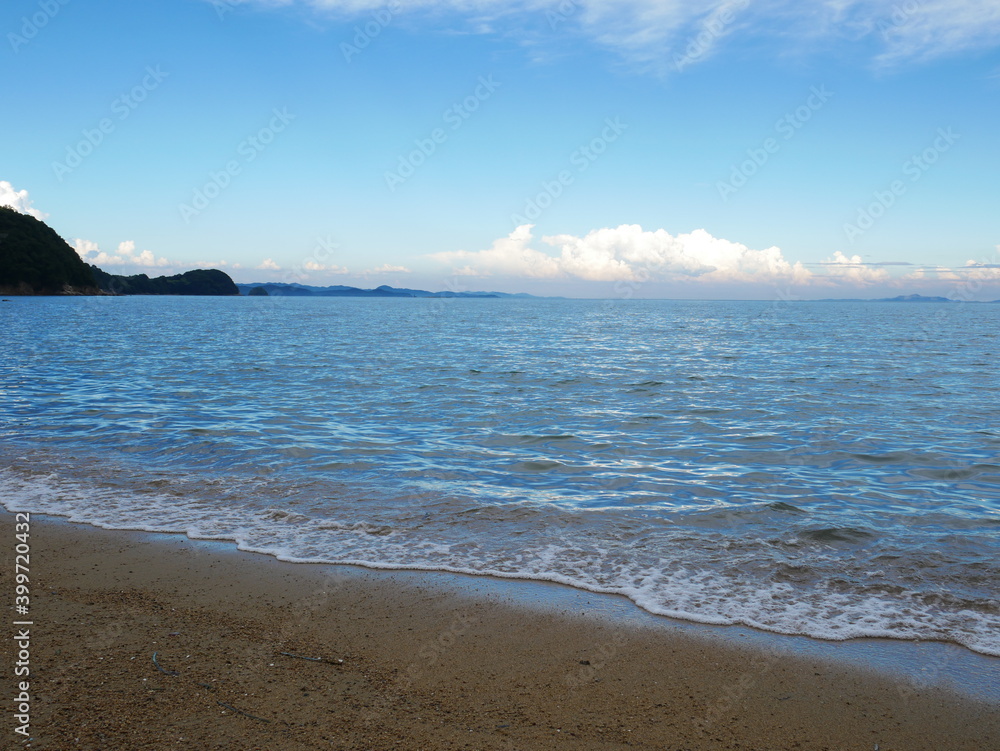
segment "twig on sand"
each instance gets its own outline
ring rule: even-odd
[[[249,713],[232,706],[232,705],[222,702],[216,702],[221,706],[239,714],[259,721],[271,723],[270,719],[260,717]]]
[[[311,657],[296,655],[291,653],[283,652],[278,653],[284,656],[311,661],[315,661],[320,662],[324,661],[324,658],[315,657]]]
[[[162,673],[169,676],[179,676],[179,672],[171,670],[169,671],[161,667],[157,659],[158,652],[153,652],[152,660],[157,669]]]

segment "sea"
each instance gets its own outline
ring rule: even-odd
[[[8,510],[54,515],[99,527],[179,533],[293,561],[341,563],[380,569],[412,569],[555,582],[591,592],[622,595],[649,613],[705,624],[737,624],[759,630],[832,641],[869,637],[953,643],[985,655],[1000,656],[1000,304],[500,299],[69,297],[11,299],[0,304],[0,500]]]

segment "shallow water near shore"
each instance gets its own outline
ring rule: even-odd
[[[1,308],[5,359],[0,366],[0,474],[4,505],[105,527],[181,533],[291,560],[444,571],[572,585],[583,599],[612,602],[589,593],[617,594],[652,614],[693,622],[836,640],[880,638],[910,641],[915,653],[958,645],[988,656],[1000,654],[1000,395],[998,306],[980,305],[523,300],[416,300],[209,298],[23,298]]]

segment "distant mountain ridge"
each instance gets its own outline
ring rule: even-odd
[[[415,289],[399,288],[383,285],[373,289],[364,289],[350,286],[338,285],[324,287],[294,283],[266,282],[256,283],[237,283],[240,294],[247,295],[254,289],[264,289],[269,296],[324,297],[441,298],[519,298],[542,299],[526,293],[478,292],[454,292],[450,291],[436,292]]]

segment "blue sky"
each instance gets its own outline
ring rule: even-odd
[[[117,273],[172,273],[200,266],[222,267],[237,280],[408,286],[433,289],[526,291],[587,297],[811,298],[920,293],[971,299],[1000,299],[1000,137],[1000,5],[993,0],[868,0],[677,2],[670,0],[416,0],[384,3],[365,0],[106,0],[13,0],[0,11],[4,114],[0,127],[0,201],[43,218],[92,262]]]

